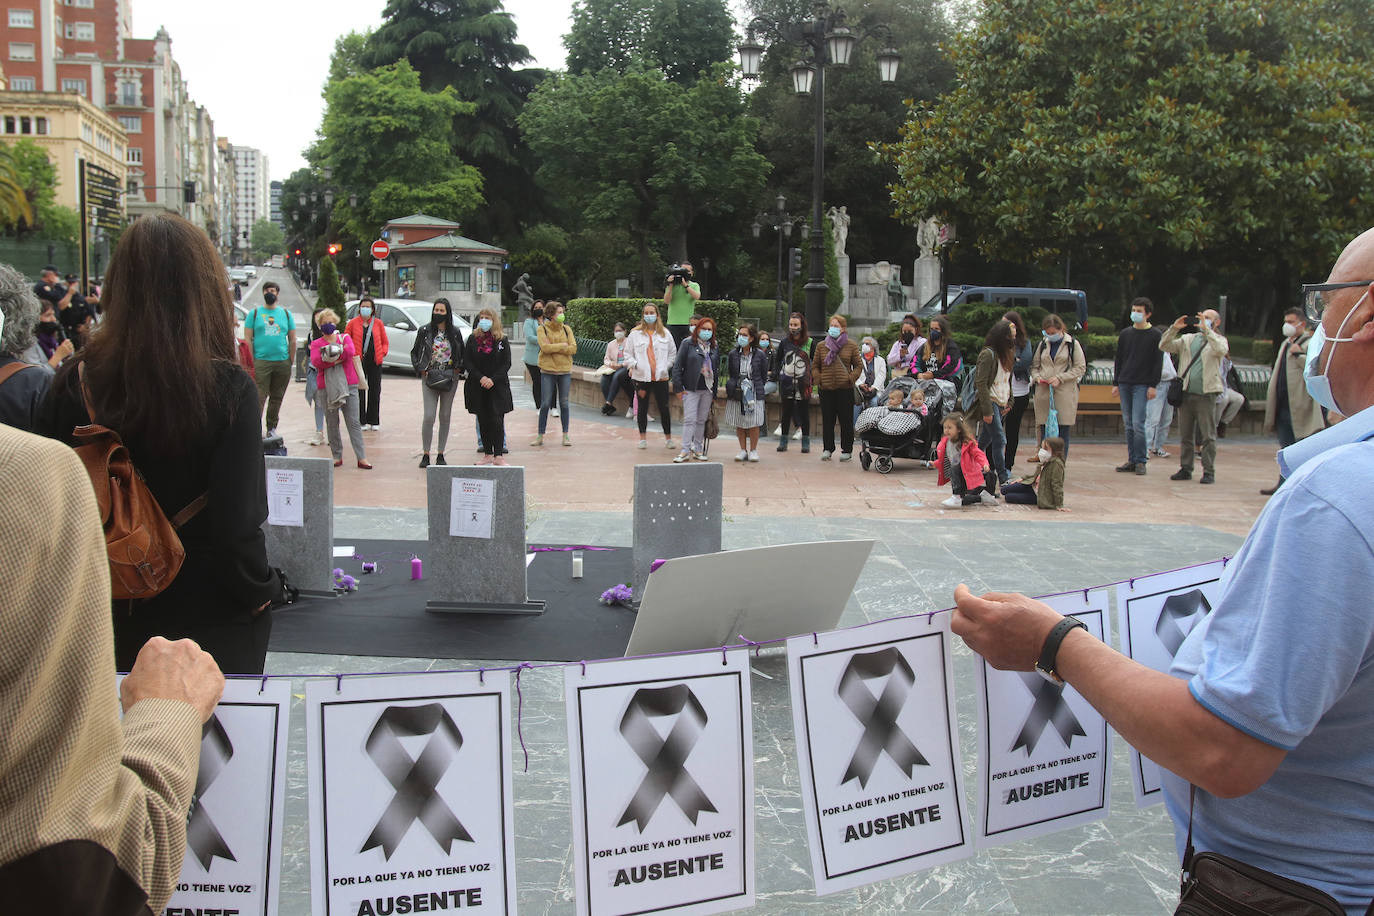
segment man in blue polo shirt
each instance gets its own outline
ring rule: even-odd
[[[1060,614],[1019,594],[975,597],[961,584],[951,628],[997,668],[1047,671],[1077,688],[1135,748],[1162,766],[1167,803],[1181,852],[1189,820],[1190,784],[1198,788],[1192,820],[1194,844],[1310,886],[1336,898],[1349,914],[1364,913],[1374,895],[1374,604],[1369,595],[1374,576],[1374,229],[1353,240],[1338,259],[1327,283],[1304,285],[1306,316],[1318,325],[1309,346],[1304,382],[1315,401],[1347,420],[1280,451],[1278,462],[1287,480],[1258,518],[1243,547],[1226,569],[1219,604],[1187,635],[1167,676],[1122,656],[1081,629],[1063,629]]]
[[[244,341],[252,349],[254,360],[254,374],[259,396],[259,410],[266,404],[266,429],[269,436],[275,434],[281,404],[289,383],[297,342],[293,318],[289,310],[278,303],[280,288],[274,281],[267,281],[263,286],[263,305],[251,311],[245,323]]]

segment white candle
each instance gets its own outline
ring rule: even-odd
[[[581,551],[574,551],[572,558],[572,577],[579,579],[583,577],[583,556]]]

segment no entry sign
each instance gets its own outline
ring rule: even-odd
[[[380,259],[384,259],[389,256],[390,250],[388,243],[384,240],[379,240],[373,242],[370,249],[373,258]]]

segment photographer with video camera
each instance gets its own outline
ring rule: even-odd
[[[691,263],[685,261],[672,267],[666,278],[666,285],[662,299],[667,311],[667,325],[676,347],[680,347],[682,342],[690,333],[688,325],[695,308],[695,302],[701,298],[700,285],[693,280],[693,268]]]

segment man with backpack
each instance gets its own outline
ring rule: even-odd
[[[293,318],[289,310],[279,304],[280,286],[270,279],[263,284],[263,306],[253,309],[244,325],[244,342],[251,348],[254,362],[254,374],[259,397],[259,411],[266,404],[266,428],[268,436],[275,435],[281,404],[290,381],[297,341]]]

